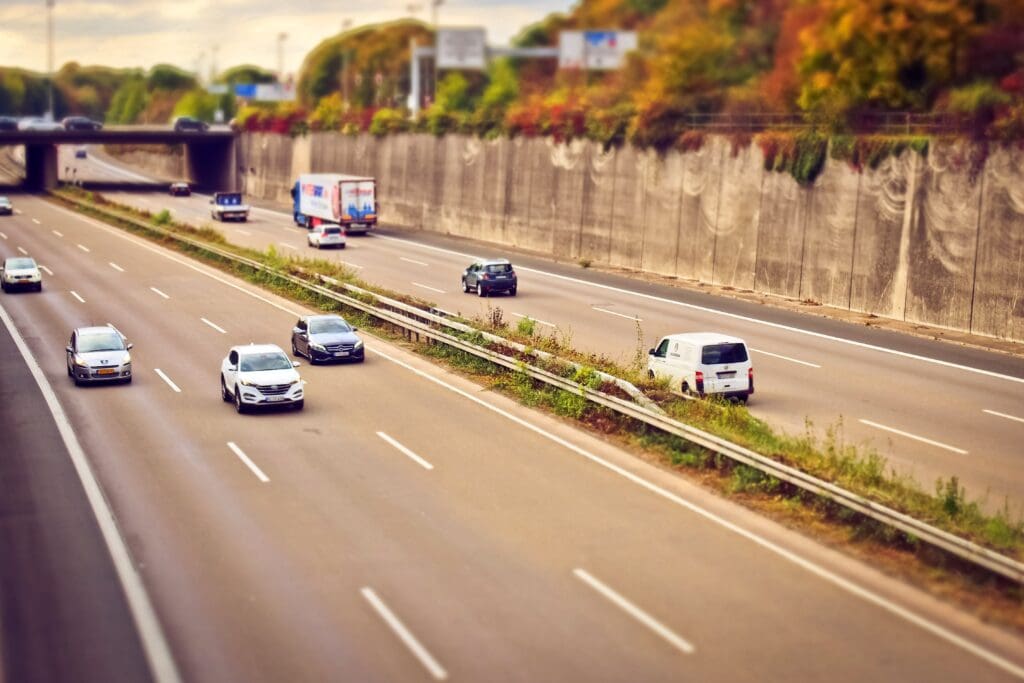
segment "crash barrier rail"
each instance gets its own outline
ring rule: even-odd
[[[1024,585],[1024,563],[938,528],[736,444],[688,425],[649,408],[599,391],[442,331],[436,325],[464,332],[479,333],[512,347],[510,341],[363,289],[331,278],[324,280],[333,286],[339,285],[362,296],[371,296],[383,305],[376,305],[268,266],[260,262],[134,218],[111,212],[74,198],[62,197],[66,200],[121,221],[125,221],[223,259],[275,277],[336,301],[419,337],[457,349],[575,395],[637,421],[673,435],[786,483],[830,501],[950,554],[966,562]]]

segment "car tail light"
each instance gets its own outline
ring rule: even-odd
[[[698,394],[704,394],[704,376],[702,371],[696,371],[695,376],[696,390]]]
[[[490,278],[490,274],[486,273],[482,274],[482,275],[481,279],[485,280],[489,280]]]
[[[749,392],[752,393],[754,392],[754,372],[752,366],[748,370],[748,380]]]

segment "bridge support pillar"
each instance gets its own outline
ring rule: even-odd
[[[235,137],[226,139],[222,138],[204,141],[200,140],[186,143],[185,156],[186,167],[190,182],[200,188],[211,191],[238,191],[238,180]]]
[[[26,175],[25,184],[27,190],[34,192],[42,192],[56,188],[58,181],[58,163],[57,146],[53,144],[26,144],[25,149],[25,171]]]

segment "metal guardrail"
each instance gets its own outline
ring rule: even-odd
[[[89,204],[89,208],[181,242],[219,257],[277,277],[370,315],[377,319],[431,340],[455,348],[516,372],[522,372],[550,386],[575,394],[627,417],[683,439],[801,489],[826,499],[1000,576],[1024,585],[1024,563],[979,545],[748,449],[637,404],[598,391],[439,330],[434,325],[479,332],[475,329],[346,283],[334,282],[360,294],[388,300],[386,305],[402,311],[388,310],[326,287],[271,268],[262,263],[136,219],[107,212]],[[510,341],[495,337],[506,345]],[[87,204],[71,198],[72,203]]]

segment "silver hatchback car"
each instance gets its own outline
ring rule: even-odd
[[[132,346],[118,330],[111,326],[80,327],[73,331],[69,344],[66,348],[67,358],[67,372],[77,386],[84,383],[117,381],[127,383],[132,382],[132,369],[130,351]]]

